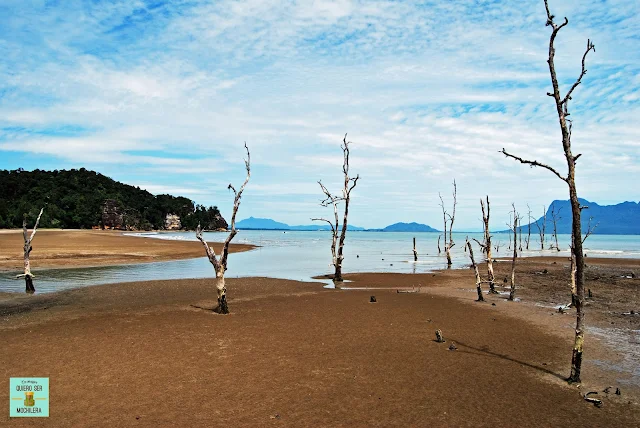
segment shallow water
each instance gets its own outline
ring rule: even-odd
[[[254,244],[260,247],[248,252],[230,254],[227,277],[261,276],[306,281],[310,281],[312,277],[332,273],[330,248],[331,238],[330,232],[282,231],[240,231],[233,242]],[[394,233],[349,231],[347,235],[344,250],[343,272],[370,272],[425,273],[446,267],[446,258],[437,251],[438,233]],[[214,277],[213,268],[206,257],[193,259],[104,267],[61,269],[37,269],[37,263],[33,268],[36,289],[41,293],[100,284],[130,281]],[[620,236],[592,235],[585,245],[587,254],[596,257],[621,257],[640,258],[640,243],[637,236]],[[482,240],[482,233],[453,233],[456,244],[452,250],[453,269],[469,265],[468,255],[464,252],[465,236]],[[24,281],[12,279],[20,272],[3,272],[0,276],[0,291],[24,292]],[[194,232],[164,232],[160,233],[132,233],[131,236],[143,236],[149,239],[196,240]],[[559,235],[560,246],[565,250],[523,251],[522,256],[536,256],[540,255],[568,257],[569,235]],[[494,257],[510,256],[509,234],[493,234],[493,242],[501,247],[499,252],[494,251]],[[227,233],[205,233],[206,240],[220,244],[212,246],[218,252]],[[413,262],[412,239],[416,236],[419,262]],[[482,254],[474,242],[474,253],[478,262]]]

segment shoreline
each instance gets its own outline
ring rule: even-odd
[[[105,266],[113,266],[206,257],[202,244],[197,241],[151,239],[133,235],[127,235],[124,231],[39,229],[32,244],[34,249],[30,258],[33,265],[43,269],[85,268]],[[0,272],[11,272],[23,269],[23,239],[21,229],[3,230],[0,234]],[[229,249],[231,253],[247,251],[257,248],[254,244],[232,244]]]

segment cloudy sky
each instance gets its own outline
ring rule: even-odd
[[[317,204],[321,198],[317,179],[337,191],[341,183],[341,136],[350,133],[352,171],[362,177],[353,193],[350,224],[377,228],[399,221],[416,221],[442,228],[438,192],[450,203],[453,178],[458,182],[457,230],[480,228],[479,197],[490,194],[495,229],[507,222],[511,201],[525,213],[527,202],[538,215],[552,199],[568,199],[566,185],[546,170],[530,169],[498,154],[501,148],[566,170],[553,100],[545,95],[551,85],[546,64],[549,32],[542,0],[503,1],[459,0],[414,2],[337,0],[326,1],[74,0],[45,1],[0,0],[0,169],[63,169],[84,167],[146,190],[190,197],[200,204],[215,204],[229,217],[233,198],[225,188],[229,182],[239,185],[244,177],[244,141],[251,147],[253,175],[244,195],[238,218],[268,217],[291,224],[309,224],[309,218],[329,213]],[[597,50],[587,58],[588,72],[571,103],[574,153],[584,153],[578,164],[578,195],[604,205],[640,199],[640,10],[638,0],[551,0],[552,13],[570,20],[557,39],[557,68],[564,90],[576,79],[588,37],[594,41]]]

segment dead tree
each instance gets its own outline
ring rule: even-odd
[[[441,245],[440,247],[441,234],[440,236],[439,234],[437,244],[438,252],[439,256],[441,253]]]
[[[220,314],[229,314],[227,299],[226,298],[225,273],[227,269],[227,262],[230,243],[237,233],[235,226],[236,215],[239,208],[242,194],[250,178],[250,152],[245,142],[245,147],[247,154],[247,158],[245,164],[247,175],[245,181],[237,192],[235,188],[232,184],[228,184],[228,189],[232,190],[235,196],[231,220],[231,231],[224,242],[222,251],[219,258],[214,251],[205,240],[202,233],[204,231],[199,223],[196,230],[196,237],[204,246],[208,259],[213,266],[216,274],[216,284],[218,305],[213,311]]]
[[[530,239],[531,233],[531,210],[529,206],[529,204],[527,204],[528,212],[528,235],[526,241],[526,250],[529,250]]]
[[[488,195],[486,198],[486,211],[485,209],[484,200],[480,200],[482,212],[484,229],[484,242],[480,242],[474,238],[474,239],[481,247],[486,257],[487,268],[488,272],[487,281],[489,284],[490,288],[489,292],[493,294],[499,294],[495,289],[495,278],[493,266],[491,239],[491,235],[489,231],[490,211],[490,205]]]
[[[539,238],[540,240],[541,250],[544,250],[544,246],[546,229],[546,206],[543,206],[543,207],[542,227],[537,220],[535,224],[538,230]]]
[[[416,239],[417,238],[413,237],[413,249],[414,261],[418,261],[418,255],[416,247]]]
[[[509,299],[511,301],[513,301],[515,297],[515,288],[516,290],[515,281],[515,271],[517,255],[517,249],[514,243],[513,250],[512,262],[511,273],[511,279]],[[513,210],[513,222],[509,226],[513,234],[513,239],[515,244],[517,234],[518,226],[520,218],[515,208],[515,204],[512,204]]]
[[[23,249],[24,253],[24,274],[17,275],[15,279],[25,278],[25,291],[27,294],[31,294],[35,293],[35,288],[33,284],[33,279],[35,276],[31,273],[30,266],[30,253],[33,249],[31,245],[33,239],[36,233],[39,222],[43,213],[44,206],[40,211],[35,223],[34,227],[30,236],[28,234],[26,213],[23,218],[23,233],[24,245]]]
[[[519,220],[519,224],[520,224],[518,232],[519,242],[519,251],[521,252],[523,251],[522,242],[522,234],[521,217]]]
[[[477,265],[474,258],[473,251],[471,243],[467,236],[465,246],[466,246],[465,251],[468,249],[470,258],[475,275],[476,281],[476,286],[478,298],[477,301],[485,301],[483,296],[481,287],[482,281]]]
[[[444,203],[441,193],[439,196],[441,201],[440,205],[442,209],[443,213],[444,229],[444,248],[447,259],[447,266],[451,267],[452,263],[451,254],[451,249],[455,244],[452,237],[452,230],[455,219],[455,214],[457,202],[457,188],[455,180],[453,182],[453,207],[451,215],[444,207]],[[449,224],[449,238],[447,242],[447,224]]]
[[[561,208],[556,211],[555,208],[555,204],[552,204],[552,208],[551,213],[553,225],[553,234],[555,242],[555,247],[558,252],[560,251],[557,234],[557,221],[561,219],[559,215],[561,210]]]
[[[349,175],[349,157],[350,153],[349,146],[351,143],[346,140],[347,135],[346,133],[341,146],[343,153],[343,166],[344,182],[341,196],[332,195],[320,181],[319,182],[322,190],[326,197],[320,204],[326,206],[332,205],[334,209],[335,222],[335,226],[329,220],[322,218],[317,218],[312,220],[328,222],[332,227],[333,234],[332,247],[333,265],[335,270],[333,282],[342,282],[342,263],[344,258],[343,254],[344,242],[346,237],[348,216],[351,191],[356,187],[359,176],[351,178]],[[338,210],[337,206],[339,202],[344,202],[344,207],[343,220],[340,233],[338,235]]]
[[[332,206],[334,211],[334,222],[324,218],[312,218],[311,221],[323,221],[328,223],[331,229],[332,235],[331,254],[332,252],[332,266],[338,266],[337,251],[337,247],[339,228],[338,203],[340,198],[331,194],[321,181],[317,181],[326,197],[320,204],[325,207]]]
[[[567,165],[567,173],[565,177],[552,167],[534,160],[526,160],[517,156],[510,154],[503,148],[502,153],[507,156],[527,165],[545,168],[550,171],[567,184],[572,213],[572,253],[575,257],[576,263],[576,299],[575,306],[577,311],[575,335],[572,357],[571,371],[568,382],[580,382],[581,365],[583,358],[584,332],[584,256],[582,246],[583,241],[581,230],[581,207],[578,197],[575,181],[575,171],[576,163],[581,154],[573,155],[571,149],[571,141],[572,123],[569,119],[568,103],[572,98],[573,92],[580,84],[587,71],[585,64],[586,57],[591,50],[595,51],[594,43],[587,39],[586,49],[582,57],[581,68],[581,73],[564,96],[561,95],[554,62],[555,52],[554,41],[559,31],[568,24],[568,19],[564,17],[564,22],[558,25],[549,9],[548,0],[544,0],[547,17],[546,25],[551,27],[552,31],[549,42],[548,62],[553,91],[546,94],[554,99],[562,137],[562,145]]]

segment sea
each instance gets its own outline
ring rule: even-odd
[[[325,231],[240,230],[233,242],[258,246],[253,250],[229,255],[226,277],[269,277],[305,281],[322,282],[329,287],[331,281],[312,278],[332,273],[331,258],[331,232]],[[447,267],[444,252],[438,253],[438,233],[382,232],[347,231],[344,249],[343,273],[370,272],[414,273],[427,273]],[[132,281],[214,277],[215,273],[203,250],[203,257],[191,259],[115,266],[59,269],[38,269],[36,262],[32,267],[37,293],[45,293],[93,285]],[[585,243],[585,254],[591,257],[640,258],[640,235],[590,235]],[[455,245],[452,249],[452,268],[465,268],[471,263],[465,249],[465,242],[467,238],[473,243],[476,261],[481,261],[483,255],[473,238],[482,241],[482,233],[469,233],[453,232],[453,238]],[[530,249],[526,250],[526,236],[522,236],[522,251],[518,251],[519,257],[541,256],[569,257],[570,235],[558,235],[559,251],[552,249],[540,250],[539,236],[531,234]],[[134,232],[124,234],[132,239],[154,239],[196,241],[194,232]],[[511,257],[513,250],[509,233],[493,233],[492,238],[494,258]],[[0,291],[24,293],[24,281],[14,279],[19,272],[0,272]],[[218,254],[227,235],[223,232],[205,232],[205,238]],[[413,237],[415,237],[419,261],[413,261]],[[546,240],[545,249],[552,241]],[[445,243],[441,240],[440,245],[442,249]]]

